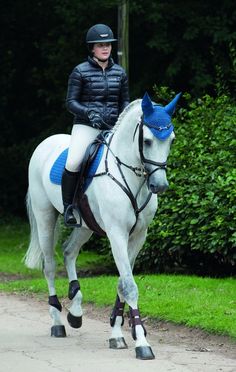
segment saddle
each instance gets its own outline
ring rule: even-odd
[[[95,169],[99,164],[95,164],[99,150],[101,150],[101,147],[104,142],[104,137],[110,131],[106,131],[98,135],[98,137],[87,147],[81,166],[73,200],[72,204],[74,208],[78,210],[80,215],[83,219],[88,227],[97,234],[101,236],[106,236],[106,234],[100,227],[97,223],[91,210],[87,196],[85,192],[91,182],[94,175],[93,164]]]

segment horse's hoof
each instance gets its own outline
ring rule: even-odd
[[[155,355],[154,355],[150,346],[140,346],[135,348],[136,353],[136,357],[137,359],[148,360],[155,359]]]
[[[64,325],[56,325],[51,327],[51,336],[54,337],[58,337],[58,338],[62,337],[66,337],[66,333]]]
[[[118,338],[113,338],[109,339],[109,348],[114,349],[127,349],[128,347],[125,341],[124,337],[116,337]]]
[[[82,325],[82,316],[77,317],[72,315],[70,312],[67,314],[67,318],[68,322],[72,328],[80,328]]]

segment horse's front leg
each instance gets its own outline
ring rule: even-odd
[[[109,347],[113,349],[125,349],[128,347],[123,336],[122,329],[122,327],[124,323],[124,313],[125,303],[124,298],[120,299],[119,295],[117,295],[116,299],[110,319],[110,324],[112,328],[111,338],[109,340]]]
[[[119,233],[116,231],[112,232],[112,229],[109,233],[109,237],[111,245],[114,258],[120,275],[118,287],[118,294],[121,299],[129,305],[130,313],[130,324],[132,328],[132,335],[136,343],[136,357],[140,359],[154,359],[154,355],[151,348],[146,339],[146,331],[142,323],[139,312],[138,307],[138,289],[133,276],[132,272],[132,268],[128,252],[129,240],[128,233],[125,237],[123,232],[121,230]],[[121,320],[118,316],[115,323],[118,329]]]
[[[92,233],[88,230],[84,228],[75,228],[72,233],[68,240],[65,242],[63,246],[64,260],[67,272],[68,273],[69,285],[68,297],[72,302],[69,308],[67,319],[71,327],[76,328],[80,328],[82,325],[82,317],[83,313],[82,308],[82,293],[80,289],[80,285],[77,277],[76,266],[76,260],[78,256],[80,249],[85,242],[89,239]]]
[[[132,332],[132,336],[136,343],[136,357],[142,359],[154,359],[155,357],[149,344],[146,339],[147,332],[142,322],[138,308],[136,310],[129,306],[129,324],[131,328]],[[128,244],[128,251],[129,259],[132,270],[133,270],[136,258],[142,247],[145,241],[147,233],[147,230],[143,229],[139,231],[134,231],[134,233],[130,236]]]

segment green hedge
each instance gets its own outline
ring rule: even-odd
[[[195,271],[204,265],[203,271],[209,272],[223,268],[232,269],[236,262],[236,231],[235,227],[236,193],[235,181],[236,177],[235,159],[236,131],[236,107],[227,96],[214,98],[206,96],[190,104],[188,109],[180,109],[175,122],[176,140],[171,151],[169,162],[168,178],[170,182],[170,187],[168,191],[159,197],[159,208],[155,219],[150,227],[147,240],[143,250],[140,254],[138,260],[138,267],[153,270],[165,270],[167,266],[189,267]],[[186,100],[191,98],[185,95]],[[208,266],[213,266],[212,271]]]
[[[177,272],[181,271],[198,274],[219,276],[231,274],[235,271],[236,255],[236,214],[236,190],[235,186],[236,174],[235,164],[236,126],[236,107],[229,97],[225,96],[214,98],[207,96],[189,104],[191,97],[185,93],[184,97],[187,101],[188,108],[178,110],[175,120],[174,118],[176,138],[168,160],[168,179],[170,183],[169,190],[159,197],[159,207],[154,220],[149,229],[146,242],[138,257],[135,268],[139,271],[160,272]],[[101,239],[95,243],[99,250],[107,251],[109,246],[106,239]],[[160,94],[167,97],[164,89]]]

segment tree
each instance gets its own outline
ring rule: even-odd
[[[118,50],[117,55],[118,53],[118,61],[120,65],[124,68],[128,75],[129,67],[129,1],[125,0],[127,1],[122,1],[122,2],[118,7]]]

